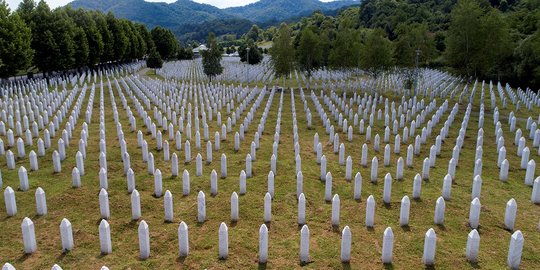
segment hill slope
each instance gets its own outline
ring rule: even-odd
[[[316,0],[260,0],[260,1],[241,7],[235,7],[223,9],[229,14],[254,21],[254,22],[263,23],[271,21],[282,21],[291,17],[308,16],[312,13],[317,10],[325,11],[334,10],[347,6],[355,5],[361,2],[358,0],[341,0],[330,2],[323,2]]]
[[[74,8],[81,8],[95,10],[99,10],[105,12],[113,12],[116,16],[143,23],[151,28],[157,25],[170,28],[177,27],[181,25],[206,22],[218,19],[232,19],[236,17],[227,13],[220,9],[210,5],[197,3],[189,0],[179,0],[170,4],[165,3],[147,2],[143,0],[77,0],[68,4]]]
[[[176,32],[188,32],[189,29],[181,31],[180,29],[186,27],[192,27],[198,25],[206,25],[210,22],[218,21],[220,24],[233,25],[239,22],[243,25],[254,23],[264,24],[265,23],[282,21],[292,17],[307,16],[316,10],[327,11],[335,10],[342,7],[360,3],[359,0],[341,0],[325,3],[318,0],[263,0],[246,6],[222,9],[210,5],[197,3],[190,0],[179,0],[171,4],[152,2],[146,2],[143,0],[76,0],[68,4],[74,8],[81,8],[106,12],[110,12],[119,17],[142,23],[151,28],[157,25],[173,29]]]

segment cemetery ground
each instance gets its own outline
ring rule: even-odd
[[[345,147],[345,157],[352,156],[352,181],[345,180],[345,166],[340,166],[308,90],[304,89],[307,104],[313,116],[312,129],[308,128],[304,106],[298,88],[293,89],[298,129],[304,193],[306,198],[306,222],[310,231],[310,263],[299,264],[300,227],[297,222],[298,206],[296,186],[291,90],[284,90],[281,120],[281,132],[277,163],[271,222],[266,223],[269,230],[268,263],[258,264],[259,228],[263,222],[264,205],[272,148],[281,92],[275,92],[253,167],[253,178],[247,178],[247,194],[239,196],[239,221],[230,222],[230,199],[233,192],[239,192],[239,175],[246,165],[245,160],[269,95],[265,96],[241,142],[239,151],[234,151],[234,132],[239,130],[240,120],[221,144],[221,150],[213,152],[213,161],[209,164],[204,163],[202,176],[196,176],[195,157],[198,152],[206,158],[206,144],[201,136],[201,150],[191,141],[191,162],[184,165],[184,144],[179,152],[170,140],[171,153],[177,152],[180,175],[171,177],[171,161],[163,161],[163,152],[156,150],[156,143],[147,132],[143,134],[155,159],[155,167],[163,173],[163,191],[170,190],[174,200],[174,222],[164,222],[164,198],[154,196],[154,176],[148,174],[137,144],[137,132],[130,131],[128,117],[120,101],[119,90],[113,83],[112,93],[105,82],[104,90],[108,188],[111,216],[108,220],[111,229],[112,253],[104,255],[100,253],[99,225],[101,220],[99,206],[99,128],[100,90],[96,88],[85,163],[85,171],[80,188],[72,188],[72,175],[79,136],[89,95],[85,96],[81,106],[83,113],[76,126],[59,173],[54,174],[51,155],[59,136],[51,140],[52,147],[39,160],[39,171],[28,171],[30,190],[25,192],[19,191],[18,167],[29,167],[27,157],[16,160],[16,170],[7,170],[4,156],[0,158],[3,183],[2,190],[9,186],[15,189],[18,213],[11,217],[6,216],[4,197],[0,196],[0,263],[9,262],[19,269],[48,269],[55,263],[66,269],[98,269],[105,264],[111,269],[204,269],[290,269],[297,268],[320,269],[420,269],[425,267],[422,261],[425,232],[432,227],[438,236],[434,269],[505,269],[511,232],[504,228],[505,203],[513,197],[518,205],[515,230],[522,230],[524,241],[521,269],[538,269],[540,265],[540,207],[531,202],[531,187],[524,184],[525,170],[520,168],[520,162],[506,118],[512,110],[518,118],[517,127],[524,130],[527,138],[526,119],[531,116],[535,119],[540,113],[538,108],[517,110],[511,102],[505,110],[498,98],[497,103],[505,135],[506,157],[510,164],[508,182],[499,181],[495,127],[489,104],[489,88],[486,92],[480,224],[478,231],[481,236],[478,263],[469,263],[464,255],[469,231],[469,214],[478,127],[480,94],[476,93],[450,199],[446,201],[444,225],[434,225],[435,202],[442,193],[443,182],[466,108],[466,101],[460,104],[458,113],[427,180],[422,182],[421,199],[415,200],[411,197],[414,176],[422,171],[422,164],[459,95],[449,100],[449,107],[414,160],[412,168],[405,166],[403,180],[395,180],[398,157],[405,158],[408,144],[414,144],[414,137],[407,143],[402,142],[399,155],[394,153],[394,135],[390,135],[391,157],[390,167],[383,166],[384,141],[384,117],[372,126],[372,136],[381,135],[381,151],[375,153],[372,140],[366,143],[366,135],[354,130],[353,140],[349,141],[333,117],[328,115]],[[140,192],[142,217],[136,222],[131,219],[131,196],[127,190],[111,101],[113,93],[131,158],[131,167],[135,173],[136,189]],[[333,175],[332,194],[339,194],[341,201],[340,223],[336,228],[331,224],[332,204],[324,201],[325,185],[320,179],[320,166],[313,151],[313,138],[316,132],[328,160],[327,171]],[[24,255],[20,221],[27,216],[34,222],[37,241],[37,252]],[[143,219],[149,224],[151,256],[145,260],[139,259],[138,225]],[[390,226],[394,234],[393,264],[385,266],[381,260],[383,231]],[[73,227],[74,249],[68,252],[62,252],[59,225],[63,218],[68,218]],[[218,228],[223,221],[229,228],[229,254],[226,260],[218,259]],[[341,231],[348,225],[352,233],[351,260],[349,264],[341,264]],[[189,226],[189,256],[178,257],[178,226],[182,220]],[[46,191],[48,212],[45,216],[36,216],[35,190],[40,186]],[[376,200],[375,224],[371,229],[365,226],[366,200],[372,194]],[[400,201],[405,194],[411,198],[409,226],[400,227]],[[206,222],[197,223],[197,194],[200,190],[206,194]],[[383,203],[384,176],[387,172],[393,176],[391,203]],[[190,173],[191,190],[189,196],[182,196],[182,172],[185,168]],[[360,200],[353,199],[354,177],[359,171],[363,180]],[[379,158],[378,183],[370,182],[371,160],[375,156]],[[218,174],[218,191],[216,196],[210,196],[210,174],[213,168]],[[221,153],[227,154],[227,178],[219,179]],[[368,165],[364,168],[360,163],[363,143],[369,144]],[[147,130],[129,97],[128,103],[137,119],[137,130]],[[210,142],[215,131],[222,132],[214,120],[209,122]],[[398,103],[402,96],[386,91],[382,96]],[[532,159],[538,160],[537,149],[528,138]],[[161,77],[140,75],[140,79],[163,82]],[[328,109],[320,96],[320,89],[315,89],[318,99],[328,113]],[[227,115],[225,107],[221,111],[224,123]],[[38,147],[26,146],[27,154]],[[361,88],[357,94],[372,93]],[[437,98],[437,108],[445,101]],[[253,101],[239,119],[244,118]],[[168,132],[163,132],[163,140],[168,139]]]

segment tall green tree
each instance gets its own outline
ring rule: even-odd
[[[134,36],[135,40],[133,41],[137,43],[136,47],[137,49],[134,56],[135,56],[134,59],[141,59],[146,55],[148,50],[146,42],[143,36],[142,36],[137,24],[135,23],[131,23],[130,26],[132,28],[132,32]]]
[[[150,68],[157,69],[162,67],[163,65],[163,61],[160,55],[155,48],[156,47],[152,47],[147,60],[147,67]]]
[[[78,67],[83,67],[88,66],[89,62],[89,57],[90,49],[89,44],[86,33],[85,32],[81,27],[76,27],[75,29],[75,33],[73,39],[75,46],[75,52],[74,56],[75,60],[75,66]]]
[[[41,71],[48,72],[55,70],[55,62],[57,57],[60,57],[61,52],[53,33],[54,20],[53,15],[49,7],[45,1],[41,0],[31,14],[31,18],[29,22],[33,34],[32,43],[32,47],[35,52],[33,64]]]
[[[331,38],[334,34],[334,30],[332,29],[323,29],[319,34],[319,42],[322,53],[321,54],[321,66],[328,66],[329,61],[329,57],[332,47],[332,43]]]
[[[457,4],[452,11],[450,25],[446,39],[446,62],[457,70],[468,75],[489,75],[496,72],[496,65],[507,57],[510,51],[509,47],[510,43],[508,26],[504,22],[499,11],[489,7],[482,8],[477,0],[459,0]]]
[[[243,62],[247,62],[248,58],[247,48],[249,48],[249,63],[247,64],[253,65],[257,64],[261,62],[263,58],[263,56],[260,50],[252,40],[248,39],[246,42],[242,43],[242,44],[239,48],[238,52],[240,57],[240,61]]]
[[[23,0],[19,5],[16,11],[28,26],[31,23],[32,19],[32,14],[36,7],[36,3],[35,0]]]
[[[107,20],[103,14],[103,13],[97,11],[93,11],[92,16],[96,24],[96,26],[102,38],[103,46],[103,51],[100,57],[100,62],[115,61],[114,55],[115,41],[113,34],[109,29]]]
[[[245,37],[248,39],[250,39],[255,42],[259,41],[261,39],[260,36],[262,35],[262,31],[257,25],[253,25],[250,30],[246,33]]]
[[[187,47],[181,47],[179,48],[177,58],[180,60],[189,60],[193,59],[194,55],[193,50],[190,46],[185,46]]]
[[[273,45],[270,49],[269,52],[272,58],[275,73],[278,78],[281,77],[285,78],[289,76],[293,69],[294,58],[295,54],[294,48],[292,42],[291,31],[288,25],[283,23],[280,27],[277,33],[274,37],[273,41]]]
[[[152,38],[157,50],[160,54],[163,59],[170,59],[175,57],[177,53],[178,43],[174,35],[171,30],[158,26],[151,30]]]
[[[393,43],[386,37],[386,33],[381,29],[376,29],[374,30],[370,30],[367,34],[360,53],[360,67],[370,73],[375,77],[391,67],[394,63],[393,55],[394,53]]]
[[[154,43],[151,35],[147,28],[144,24],[138,24],[139,23],[135,24],[135,26],[137,29],[141,38],[143,39],[145,46],[144,55],[148,54],[150,53],[152,48],[155,48],[155,44]]]
[[[309,87],[309,80],[311,76],[312,71],[317,68],[321,66],[322,62],[322,48],[320,43],[319,38],[310,27],[307,27],[302,30],[300,38],[299,44],[296,50],[296,61],[300,69],[306,73],[308,77],[308,89]]]
[[[88,54],[87,58],[86,65],[92,66],[98,64],[100,61],[100,59],[104,52],[104,44],[102,36],[97,26],[97,24],[90,12],[82,9],[73,10],[67,6],[66,8],[67,12],[73,20],[76,25],[83,30],[85,35],[88,46]],[[76,49],[84,52],[85,48],[82,48],[86,45],[82,45]],[[76,39],[85,39],[80,37],[76,37]],[[81,63],[80,58],[77,62]],[[77,57],[79,58],[82,56],[78,55]]]
[[[415,23],[413,24],[403,24],[399,25],[396,31],[398,37],[395,43],[395,51],[396,65],[408,68],[413,68],[416,64],[417,50],[418,52],[418,59],[419,65],[427,65],[432,60],[436,53],[435,42],[434,36],[429,32],[427,24],[421,24]]]
[[[131,22],[125,19],[120,19],[120,24],[127,41],[126,50],[123,57],[123,60],[135,59],[138,53],[140,45],[139,45],[136,37],[132,30],[131,23]]]
[[[515,68],[518,78],[526,83],[531,86],[540,86],[540,27],[536,32],[528,37],[522,41],[516,49],[516,57],[518,60]]]
[[[4,0],[0,0],[0,62],[2,63],[0,66],[0,78],[5,78],[15,75],[20,70],[24,70],[30,66],[33,55],[33,51],[31,47],[31,31],[17,13],[11,13],[9,8]]]
[[[216,37],[214,33],[210,33],[207,39],[207,50],[201,51],[202,58],[203,70],[205,74],[209,77],[211,82],[213,77],[222,74],[223,68],[221,64],[222,54],[221,50],[218,45]]]
[[[114,56],[111,60],[121,61],[127,59],[129,55],[129,40],[125,33],[124,28],[121,21],[115,18],[113,14],[110,11],[106,16],[107,24],[109,31],[111,31],[114,42],[113,53],[114,51]]]
[[[481,19],[482,33],[482,45],[483,55],[478,55],[475,59],[479,64],[478,68],[479,74],[487,78],[500,79],[501,76],[505,76],[511,70],[505,68],[510,66],[511,62],[512,51],[514,47],[510,34],[510,30],[503,16],[499,10],[494,8],[488,8],[488,12],[483,15]]]
[[[79,46],[83,47],[87,47],[87,41],[82,32],[78,42],[86,42],[86,44],[77,44],[75,40],[76,31],[77,27],[64,9],[55,9],[53,12],[52,26],[54,39],[58,49],[57,50],[53,60],[53,70],[58,71],[70,69],[76,67],[76,54]],[[79,52],[84,53],[88,48],[84,48]],[[86,57],[81,56],[82,61],[86,61],[82,58],[87,58],[87,54]]]
[[[329,66],[336,69],[347,68],[353,68],[358,67],[359,60],[360,56],[360,33],[354,29],[346,28],[340,28],[337,33],[335,39],[333,43],[333,47],[330,52],[328,60]]]

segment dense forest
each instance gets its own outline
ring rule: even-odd
[[[6,78],[30,70],[47,73],[84,68],[96,68],[99,63],[108,63],[127,62],[144,58],[153,51],[157,51],[162,59],[193,57],[190,49],[181,48],[174,35],[171,31],[160,27],[156,27],[150,31],[144,25],[123,19],[117,19],[112,13],[104,14],[98,11],[89,11],[81,9],[74,10],[68,6],[51,10],[45,1],[24,0],[15,11],[11,12],[4,0],[0,0],[0,78]]]
[[[446,69],[457,74],[491,80],[500,80],[518,86],[540,88],[540,0],[507,1],[465,0],[426,1],[408,0],[364,0],[360,7],[348,8],[336,16],[326,16],[319,12],[288,25],[283,25],[279,28],[271,27],[265,30],[254,28],[244,35],[244,39],[252,39],[257,41],[274,40],[274,47],[280,31],[290,36],[292,47],[283,49],[277,47],[270,51],[274,57],[278,57],[280,51],[295,50],[295,66],[307,71],[323,66],[340,69],[358,67],[375,74],[394,67],[409,69],[417,66]]]

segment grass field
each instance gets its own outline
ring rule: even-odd
[[[433,220],[436,199],[442,194],[442,184],[467,104],[460,104],[458,113],[428,181],[422,181],[422,200],[411,200],[410,227],[399,227],[400,200],[405,195],[411,197],[413,176],[422,171],[422,160],[429,155],[429,149],[457,99],[449,100],[449,108],[422,147],[420,155],[414,157],[414,167],[405,169],[404,180],[392,183],[392,203],[385,205],[382,201],[384,175],[389,172],[395,177],[398,156],[392,152],[390,168],[382,166],[384,120],[375,121],[371,134],[381,134],[381,152],[376,153],[369,142],[368,162],[376,155],[379,159],[379,184],[369,182],[370,164],[365,168],[360,165],[361,148],[365,140],[356,127],[352,143],[340,132],[340,140],[353,160],[353,175],[359,171],[363,177],[362,200],[353,200],[353,183],[345,180],[345,166],[340,166],[308,91],[304,90],[313,118],[313,128],[308,130],[306,116],[298,90],[294,89],[304,180],[304,191],[307,201],[306,217],[311,235],[310,263],[301,266],[299,262],[300,228],[297,223],[297,206],[292,114],[290,89],[284,91],[281,124],[281,133],[272,207],[272,221],[269,225],[269,259],[267,264],[258,265],[258,228],[263,222],[263,199],[266,192],[280,93],[275,94],[253,168],[254,177],[247,180],[247,194],[240,197],[240,220],[236,223],[230,223],[230,196],[233,191],[239,192],[239,172],[245,168],[245,160],[269,95],[262,102],[238,152],[234,152],[234,132],[239,130],[240,120],[221,145],[221,150],[213,153],[213,163],[204,166],[202,176],[196,178],[194,157],[199,152],[206,157],[205,143],[199,151],[192,142],[192,163],[184,164],[184,150],[176,151],[171,141],[171,151],[179,155],[180,172],[186,168],[191,174],[191,194],[183,198],[181,177],[171,178],[171,163],[163,161],[163,154],[155,149],[156,143],[147,133],[145,137],[155,158],[155,165],[163,174],[163,190],[170,190],[174,198],[174,223],[164,223],[163,198],[154,198],[154,177],[147,174],[137,142],[136,132],[129,132],[129,122],[116,88],[112,89],[136,177],[136,187],[141,195],[142,219],[149,223],[151,252],[149,260],[140,261],[137,231],[139,221],[131,221],[131,207],[115,126],[109,88],[104,88],[105,117],[110,205],[113,253],[106,255],[100,254],[98,227],[100,221],[99,206],[99,87],[96,87],[85,166],[86,173],[82,178],[82,188],[71,188],[71,170],[75,165],[75,156],[90,88],[82,104],[82,111],[60,173],[53,173],[51,156],[60,135],[51,140],[52,146],[39,161],[39,171],[29,172],[30,188],[28,192],[16,191],[18,214],[13,217],[6,217],[4,198],[0,195],[0,263],[10,262],[18,269],[47,269],[56,263],[65,269],[99,269],[103,264],[112,269],[254,269],[298,269],[421,269],[425,231],[434,227],[438,238],[434,269],[504,269],[511,234],[503,225],[506,202],[513,197],[519,203],[515,228],[523,232],[525,240],[521,269],[540,269],[540,234],[538,227],[540,208],[530,202],[531,188],[523,184],[525,171],[519,168],[520,163],[506,117],[515,107],[511,104],[505,110],[497,99],[510,167],[508,183],[499,181],[494,127],[489,102],[489,89],[486,89],[483,159],[480,226],[479,231],[481,238],[478,264],[468,263],[465,257],[467,235],[471,230],[468,224],[481,90],[476,93],[472,111],[452,190],[452,199],[446,202],[445,226],[436,226]],[[324,201],[324,183],[319,180],[319,166],[312,150],[314,133],[319,134],[328,162],[327,170],[333,174],[333,192],[341,197],[341,220],[339,229],[331,227],[331,204]],[[20,223],[26,215],[34,221],[37,238],[38,251],[30,255],[24,255]],[[394,263],[390,266],[381,264],[382,232],[389,226],[394,230]],[[69,219],[73,227],[75,247],[71,252],[62,253],[59,226],[63,217]],[[228,159],[228,178],[219,180],[219,190],[216,196],[210,196],[210,174],[212,169],[220,172],[219,158],[224,152]],[[352,259],[349,265],[340,263],[341,230],[347,225],[352,231]],[[229,256],[227,260],[218,260],[218,228],[222,221],[229,225]],[[184,220],[189,226],[190,255],[182,259],[178,255],[178,224]],[[9,186],[15,189],[19,186],[17,170],[8,170],[3,156],[0,163],[3,179],[2,190]],[[373,194],[377,203],[374,229],[364,226],[366,198]],[[48,215],[36,216],[34,191],[41,186],[47,194]],[[197,193],[200,189],[206,193],[207,222],[197,224]],[[530,112],[522,108],[516,115],[519,119],[517,126],[524,131],[528,115],[536,119],[540,111],[537,107]],[[127,102],[137,119],[137,129],[146,130],[129,97]],[[209,124],[212,139],[215,131],[221,131],[214,118]],[[537,149],[532,148],[532,140],[526,139],[531,151],[531,159],[538,160]],[[161,81],[151,70],[141,80]],[[28,157],[17,161],[17,166],[29,167]],[[408,145],[401,143],[401,155],[405,157]],[[400,103],[401,98],[388,94],[388,98]],[[240,119],[244,118],[253,104],[249,104]],[[37,148],[34,140],[34,147],[26,147],[27,153]],[[328,109],[318,97],[328,115]],[[394,140],[392,134],[390,142],[392,149]],[[337,127],[336,121],[331,117],[332,124]],[[437,100],[438,107],[444,100]],[[221,113],[226,116],[225,106]]]

